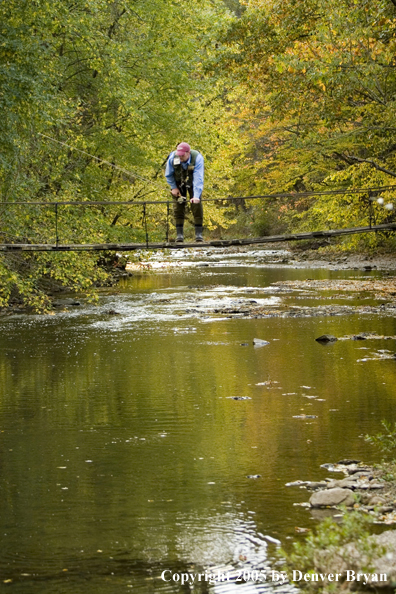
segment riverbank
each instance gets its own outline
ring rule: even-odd
[[[292,256],[291,261],[300,264],[304,263],[314,267],[325,267],[331,269],[335,268],[340,269],[356,269],[371,270],[375,269],[385,271],[396,270],[396,253],[386,250],[373,252],[359,253],[352,251],[341,251],[332,247],[328,247],[315,249],[306,249],[295,244],[289,247]]]
[[[330,473],[341,473],[344,478],[326,478],[320,481],[300,480],[285,484],[288,487],[306,489],[308,501],[297,504],[307,508],[316,519],[323,519],[313,535],[310,529],[296,526],[296,533],[308,537],[305,542],[294,544],[294,553],[287,555],[288,569],[292,569],[296,563],[307,571],[306,587],[316,586],[314,575],[323,575],[323,592],[334,581],[332,591],[346,591],[371,588],[394,589],[396,582],[396,531],[393,527],[396,523],[396,482],[394,477],[395,467],[394,463],[382,464],[378,466],[367,465],[357,460],[341,460],[336,463],[328,463],[321,466]],[[336,574],[338,579],[327,579]],[[354,580],[349,579],[351,575],[355,576]]]
[[[388,251],[373,253],[344,252],[332,247],[305,247],[299,244],[295,243],[261,247],[244,247],[240,246],[227,248],[184,248],[154,252],[145,250],[131,254],[118,254],[110,266],[106,261],[106,269],[110,276],[106,284],[106,289],[117,291],[119,282],[135,275],[154,273],[173,272],[194,266],[201,267],[250,261],[248,265],[263,268],[349,270],[381,273],[374,284],[369,278],[359,281],[345,281],[343,284],[329,279],[314,283],[308,279],[299,282],[281,283],[276,289],[280,295],[292,291],[312,292],[319,289],[342,293],[342,300],[348,299],[354,294],[371,294],[373,298],[388,302],[385,308],[383,304],[366,306],[331,305],[320,308],[306,306],[292,309],[262,308],[257,304],[241,301],[239,307],[217,312],[228,316],[269,317],[304,317],[334,315],[346,315],[354,312],[369,313],[380,313],[394,315],[396,308],[396,254]],[[45,312],[52,314],[78,306],[84,299],[84,295],[73,294],[66,287],[51,296],[51,307]],[[15,314],[36,313],[32,307],[26,307],[20,299],[16,298],[6,307],[0,308],[0,316],[7,316]]]

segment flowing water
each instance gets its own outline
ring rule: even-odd
[[[13,594],[99,594],[135,592],[245,592],[233,582],[214,585],[204,578],[193,586],[181,585],[177,576],[221,567],[262,570],[269,566],[277,540],[286,548],[296,539],[295,526],[313,528],[318,519],[306,508],[292,504],[309,500],[309,492],[284,485],[298,479],[318,480],[330,475],[319,465],[346,457],[374,461],[376,454],[362,436],[380,431],[382,419],[396,420],[395,360],[372,359],[371,353],[395,349],[393,340],[345,341],[323,346],[314,339],[325,332],[338,336],[366,331],[396,335],[395,318],[370,315],[299,317],[274,317],[251,319],[216,312],[254,301],[269,308],[332,303],[329,295],[281,289],[276,281],[312,278],[361,278],[381,273],[358,271],[307,270],[260,265],[259,253],[229,257],[219,250],[190,266],[183,250],[172,255],[179,268],[135,275],[119,284],[117,295],[103,292],[98,306],[88,304],[51,316],[16,316],[0,320],[0,429],[1,451],[0,516],[0,581]],[[283,586],[251,583],[249,593]],[[254,337],[270,343],[259,348],[253,345]]]

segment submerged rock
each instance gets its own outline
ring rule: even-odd
[[[80,302],[75,299],[71,298],[65,298],[63,299],[58,299],[54,300],[52,304],[53,304],[54,307],[75,306],[79,306]]]

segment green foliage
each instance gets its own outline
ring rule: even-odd
[[[364,440],[370,443],[377,447],[381,452],[385,453],[389,453],[395,450],[396,446],[396,421],[393,425],[389,422],[383,419],[381,423],[385,431],[386,432],[380,432],[374,436],[366,435]]]
[[[393,221],[394,214],[369,201],[369,195],[343,194],[306,197],[303,192],[388,186],[396,176],[396,131],[394,120],[396,89],[396,7],[387,0],[339,0],[305,0],[285,3],[278,0],[193,0],[189,2],[158,0],[11,0],[0,5],[0,107],[2,114],[0,141],[0,237],[5,241],[42,243],[56,240],[54,209],[48,202],[88,202],[86,207],[62,207],[58,214],[58,239],[69,243],[145,241],[146,229],[141,208],[131,206],[135,201],[160,201],[170,197],[161,166],[175,145],[184,139],[204,154],[206,165],[205,198],[293,192],[293,199],[268,199],[247,205],[205,202],[205,226],[218,234],[230,227],[258,235]],[[17,292],[27,303],[40,289],[41,257],[28,257],[30,281],[25,277],[25,265],[15,266],[9,258],[2,259],[2,305]],[[54,266],[62,266],[57,280],[76,288],[99,283],[96,260],[83,253],[79,257],[83,278],[76,284],[71,277],[75,259],[68,254],[59,262],[53,257]],[[147,211],[149,239],[165,239],[166,207],[152,204]],[[373,248],[386,237],[370,234],[367,241]],[[112,207],[87,205],[95,201],[113,201]],[[393,201],[393,191],[382,194],[386,203]],[[131,208],[116,204],[130,200]],[[354,238],[348,242],[351,247],[361,240]],[[28,202],[23,208],[14,203]]]
[[[215,67],[227,70],[233,89],[235,124],[244,140],[244,150],[231,151],[231,157],[236,163],[235,191],[255,194],[330,190],[336,188],[365,188],[392,184],[396,174],[396,129],[393,122],[396,92],[396,65],[394,61],[394,50],[396,46],[396,7],[387,0],[364,1],[344,0],[334,3],[329,0],[307,0],[285,3],[278,0],[249,0],[240,19],[235,19],[223,41],[225,48],[215,59]],[[305,212],[295,208],[292,201],[285,221],[293,229],[322,227],[326,220],[338,226],[361,224],[367,220],[367,211],[358,199],[323,197],[307,203]],[[389,219],[389,213],[383,209],[378,211],[378,223]]]
[[[354,568],[359,562],[359,571],[372,572],[372,561],[383,553],[382,548],[370,538],[371,532],[372,520],[369,516],[365,516],[358,512],[348,512],[343,515],[342,521],[337,523],[331,518],[327,518],[320,523],[315,531],[309,534],[303,542],[293,542],[293,550],[289,553],[281,550],[279,554],[284,561],[286,570],[290,574],[292,570],[298,568],[303,574],[324,573],[333,573],[338,572],[340,566],[345,566],[349,569]],[[317,591],[319,587],[327,591],[342,590],[342,579],[338,582],[329,583],[325,582],[320,586],[318,582],[304,582],[305,589],[313,589]]]
[[[146,231],[141,208],[116,206],[119,201],[165,200],[170,196],[161,165],[176,143],[186,139],[205,154],[213,155],[222,141],[222,134],[212,131],[219,105],[219,86],[214,78],[210,87],[204,80],[202,64],[213,51],[215,37],[224,27],[229,14],[220,0],[194,0],[186,4],[178,0],[171,3],[161,0],[82,0],[75,2],[59,0],[11,0],[0,6],[0,108],[3,113],[0,140],[0,233],[3,241],[40,243],[56,241],[54,206],[38,206],[35,202],[113,201],[115,206],[59,207],[58,234],[60,241],[72,243],[144,241]],[[27,303],[40,293],[41,274],[49,275],[60,283],[76,289],[92,288],[102,276],[93,257],[81,252],[77,258],[71,255],[27,257],[29,274],[27,279],[22,257],[16,266],[8,257],[2,260],[2,306],[16,293]],[[148,206],[149,234],[151,239],[165,238],[166,207]],[[228,224],[224,212],[209,204],[206,214],[209,227]],[[206,188],[211,192],[210,162]],[[26,206],[16,206],[15,202],[28,202]]]

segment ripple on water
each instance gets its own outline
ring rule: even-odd
[[[176,521],[183,525],[184,529],[177,539],[177,548],[180,558],[187,562],[194,561],[198,564],[205,567],[227,563],[239,564],[242,559],[254,567],[265,566],[268,560],[267,555],[268,543],[263,539],[258,537],[254,521],[247,518],[242,512],[235,514],[230,508],[228,512],[211,516],[205,518],[194,516],[178,515]]]
[[[272,307],[279,306],[282,300],[278,295],[268,295],[268,290],[250,287],[220,286],[222,287],[199,288],[191,289],[186,292],[186,287],[150,293],[143,298],[127,295],[119,296],[115,299],[111,297],[104,298],[99,308],[80,311],[80,315],[89,314],[88,323],[97,328],[107,329],[111,331],[119,331],[142,322],[146,324],[166,322],[183,319],[194,319],[204,316],[214,316],[219,317],[217,310],[231,308],[250,307],[254,305],[258,307]],[[109,315],[110,310],[114,315]]]

